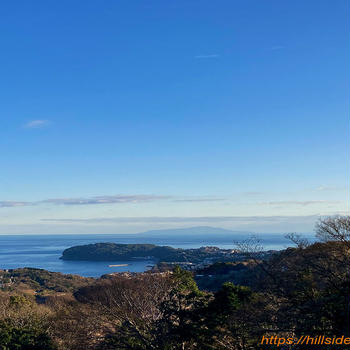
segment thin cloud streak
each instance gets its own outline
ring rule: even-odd
[[[43,203],[48,203],[60,205],[84,205],[107,204],[132,203],[148,202],[158,200],[168,199],[168,196],[146,195],[115,195],[113,196],[99,196],[87,198],[64,198],[48,199],[40,202]]]
[[[319,200],[310,200],[306,201],[278,201],[262,202],[258,204],[263,205],[273,205],[292,206],[306,206],[318,204],[328,204],[326,205],[333,204],[338,204],[342,202],[338,201],[320,200]]]
[[[149,202],[171,198],[170,196],[152,195],[143,195],[122,195],[102,196],[74,198],[55,198],[29,202],[25,201],[0,201],[0,207],[9,207],[32,206],[42,204],[65,205],[87,205],[110,204],[137,203]]]
[[[339,191],[347,189],[345,187],[341,187],[329,186],[322,185],[318,187],[314,190],[322,192],[329,191]]]
[[[175,202],[215,202],[228,200],[224,198],[186,198],[184,199],[176,199],[172,201]]]
[[[18,201],[0,201],[0,208],[20,207],[31,205],[35,205],[34,204],[30,202]]]
[[[37,128],[42,128],[47,126],[51,123],[50,122],[49,120],[32,120],[23,125],[24,128],[32,129]]]
[[[319,215],[309,215],[307,216],[214,216],[192,217],[116,217],[86,218],[44,218],[40,220],[44,222],[65,223],[97,223],[104,224],[102,223],[111,224],[128,224],[143,223],[147,224],[154,223],[165,223],[169,224],[178,223],[221,223],[225,222],[240,223],[265,223],[282,222],[297,219],[308,219],[315,220]]]
[[[77,218],[44,218],[35,223],[29,224],[6,224],[0,225],[0,234],[7,234],[11,233],[18,234],[70,234],[75,233],[90,234],[123,234],[138,233],[153,230],[177,228],[188,228],[198,226],[212,226],[237,231],[246,231],[264,233],[307,232],[313,232],[315,224],[320,217],[330,215],[328,214],[314,213],[313,215],[305,216],[213,216],[191,217],[127,217]],[[348,213],[342,212],[333,212],[332,215],[345,215]]]

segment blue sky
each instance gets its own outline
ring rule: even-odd
[[[348,2],[344,0],[332,1],[259,1],[184,1],[25,1],[0,4],[0,74],[1,78],[0,131],[0,233],[130,233],[149,229],[206,225],[259,232],[310,231],[318,215],[344,214],[348,211],[349,89],[349,53]]]

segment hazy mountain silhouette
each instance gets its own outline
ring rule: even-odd
[[[206,236],[211,235],[216,236],[231,235],[229,236],[236,235],[249,235],[253,232],[243,231],[236,231],[213,227],[207,226],[194,226],[196,227],[182,228],[170,229],[166,229],[152,230],[140,233],[141,235],[154,236],[169,236],[173,235],[178,236],[189,235],[193,236],[204,235]]]

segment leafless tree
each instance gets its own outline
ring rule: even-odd
[[[174,286],[172,279],[166,274],[144,274],[137,276],[118,276],[100,281],[92,286],[82,288],[75,296],[80,302],[92,304],[97,311],[106,318],[106,324],[110,324],[117,332],[120,327],[127,327],[128,332],[148,349],[157,349],[156,340],[159,335],[154,332],[155,323],[162,317],[161,305],[170,295],[170,291]]]
[[[325,242],[330,241],[335,241],[344,243],[350,249],[350,216],[334,216],[332,217],[327,217],[319,220],[316,226],[316,237]]]

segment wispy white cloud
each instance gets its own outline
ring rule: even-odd
[[[315,190],[321,192],[329,192],[336,191],[345,190],[345,186],[344,188],[340,187],[333,186],[322,185],[318,186]]]
[[[47,126],[51,123],[50,122],[49,120],[45,120],[39,119],[37,120],[32,120],[24,124],[23,127],[26,128],[32,129],[37,128],[42,128]]]
[[[0,208],[11,207],[21,207],[30,205],[34,205],[33,204],[32,202],[16,201],[0,201]]]
[[[155,229],[183,228],[187,227],[206,226],[211,226],[238,231],[263,232],[270,233],[274,232],[278,233],[285,232],[312,232],[316,221],[321,217],[317,214],[312,215],[298,216],[217,216],[185,217],[180,216],[168,217],[161,217],[157,216],[151,217],[106,217],[84,218],[45,218],[41,219],[41,224],[36,225],[38,231],[42,225],[42,231],[48,232],[54,230],[57,232],[80,232],[85,233],[89,232],[93,233],[97,232],[114,233],[135,233]]]
[[[59,198],[49,199],[41,201],[43,203],[48,203],[66,205],[88,205],[103,204],[126,203],[133,203],[148,202],[152,201],[165,199],[169,198],[168,196],[154,195],[112,195],[110,196],[99,196],[84,198]]]
[[[242,192],[241,194],[247,196],[260,196],[265,194],[264,192],[256,191],[250,191],[246,192]]]
[[[4,223],[0,225],[0,234],[7,234],[11,233],[24,234],[72,233],[113,234],[137,233],[152,230],[193,227],[200,226],[208,226],[229,229],[229,230],[250,232],[269,233],[302,232],[313,232],[316,221],[323,215],[329,215],[331,213],[323,214],[314,214],[313,215],[277,216],[213,216],[185,217],[181,216],[165,217],[156,216],[152,217],[142,217],[138,216],[134,217],[87,217],[83,218],[75,217],[71,218],[57,217],[47,217],[32,223],[20,224],[16,222],[9,224]],[[348,213],[338,212],[334,212],[330,215],[346,215]]]
[[[228,200],[224,198],[212,198],[208,197],[210,198],[188,198],[174,199],[173,202],[218,202]]]
[[[165,195],[134,194],[132,195],[108,195],[88,197],[74,197],[56,198],[52,198],[36,201],[28,202],[30,201],[0,201],[0,207],[13,207],[17,206],[45,204],[62,205],[69,205],[73,206],[86,205],[113,204],[134,203],[138,203],[155,202],[153,201],[172,199],[173,202],[215,202],[227,200],[225,198],[209,197],[186,197],[184,198]]]
[[[314,220],[319,216],[315,215],[310,215],[306,216],[213,216],[191,217],[180,217],[176,216],[172,217],[159,217],[155,216],[151,217],[107,217],[85,218],[44,218],[40,221],[51,222],[76,223],[104,223],[108,224],[121,223],[125,224],[130,223],[143,223],[147,224],[152,223],[165,223],[169,224],[176,223],[189,223],[194,224],[198,223],[201,224],[212,223],[216,224],[226,222],[246,224],[251,223],[263,223],[270,222],[268,223],[288,221],[295,219],[310,219]]]
[[[0,201],[0,207],[10,207],[31,206],[41,204],[68,205],[87,205],[110,204],[135,203],[148,202],[167,199],[172,197],[168,196],[156,195],[147,195],[137,194],[135,195],[111,195],[90,197],[70,198],[54,198],[36,201]]]
[[[201,55],[196,55],[195,58],[198,59],[206,59],[217,58],[221,56],[218,54],[203,54]]]
[[[270,205],[289,206],[306,206],[320,204],[325,204],[327,205],[332,204],[336,204],[340,203],[340,201],[320,200],[314,200],[296,201],[293,200],[289,201],[278,201],[262,202],[258,204],[263,205]]]

